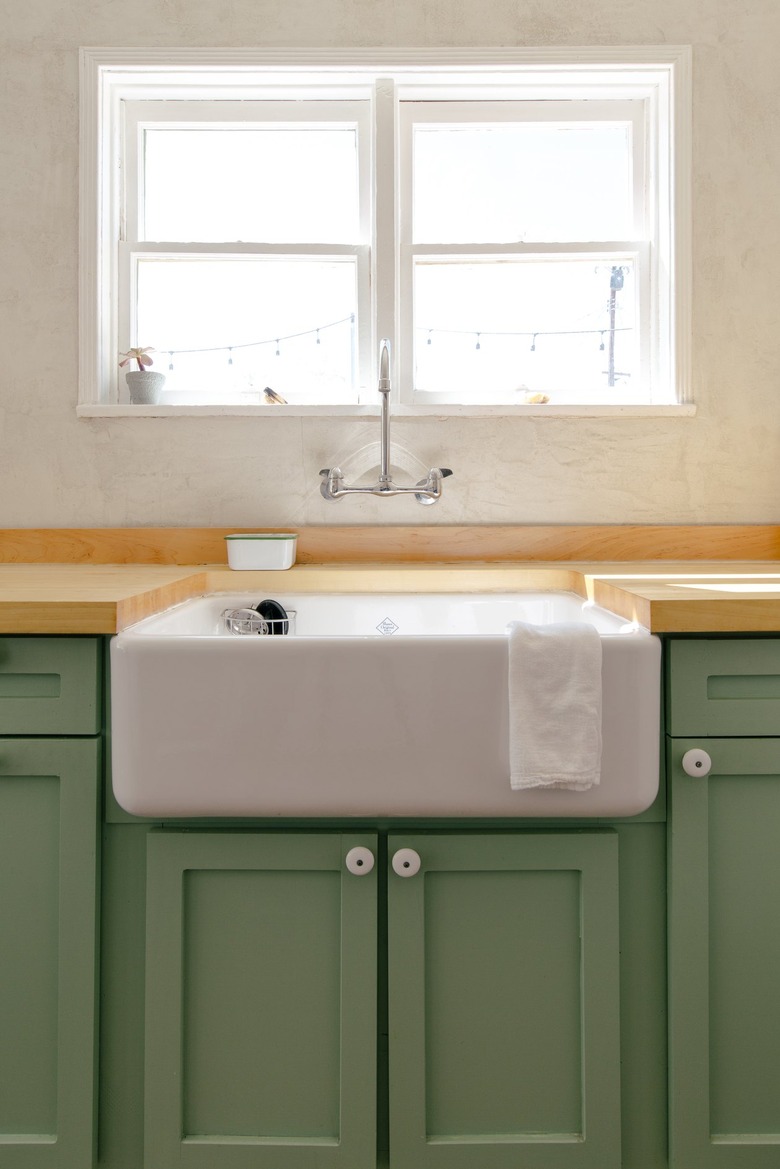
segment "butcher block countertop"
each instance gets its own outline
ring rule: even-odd
[[[215,592],[250,592],[262,597],[303,592],[506,592],[555,589],[576,593],[658,633],[780,632],[780,528],[772,526],[610,526],[545,527],[299,528],[298,564],[284,572],[234,572],[226,567],[223,535],[243,529],[15,529],[0,531],[0,634],[110,634],[192,596]]]

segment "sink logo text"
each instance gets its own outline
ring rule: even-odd
[[[397,631],[399,627],[387,616],[376,628],[383,636],[387,636],[391,635]]]

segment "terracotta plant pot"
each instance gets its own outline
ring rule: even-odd
[[[125,374],[129,392],[131,404],[156,404],[159,400],[160,395],[166,379],[164,374],[159,372],[145,370],[143,371],[131,371]]]

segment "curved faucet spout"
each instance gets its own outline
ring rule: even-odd
[[[379,374],[378,390],[381,400],[381,427],[380,468],[379,485],[392,485],[392,480],[390,472],[390,427],[389,400],[391,388],[390,371],[390,341],[385,338],[380,343]]]
[[[381,393],[389,393],[391,388],[390,375],[390,343],[389,339],[385,338],[380,341],[379,376],[378,391]]]

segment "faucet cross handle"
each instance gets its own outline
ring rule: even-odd
[[[423,489],[415,494],[416,501],[425,505],[430,505],[436,502],[442,496],[442,480],[454,474],[450,468],[444,467],[442,468],[431,468],[426,479],[419,481],[416,487]]]
[[[322,479],[320,487],[320,491],[323,497],[329,501],[337,501],[344,488],[344,478],[343,473],[339,467],[321,469],[319,473]]]

